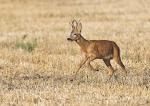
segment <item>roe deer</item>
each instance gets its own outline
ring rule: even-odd
[[[117,62],[116,63],[120,65],[123,70],[124,70],[125,74],[127,74],[127,72],[124,65],[123,64],[120,57],[120,50],[118,46],[114,41],[104,40],[87,40],[81,35],[82,25],[81,23],[76,21],[77,20],[73,20],[71,24],[72,24],[72,30],[69,38],[66,39],[70,41],[75,41],[81,48],[81,49],[85,55],[85,57],[81,62],[79,65],[74,77],[76,77],[76,75],[77,73],[84,64],[87,63],[90,69],[95,71],[99,71],[96,69],[94,69],[90,63],[92,61],[96,59],[103,59],[104,62],[108,68],[108,75],[110,76],[109,80],[110,79],[115,71],[112,66],[110,62],[111,59],[113,59]]]

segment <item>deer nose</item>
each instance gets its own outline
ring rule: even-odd
[[[72,39],[71,38],[67,38],[68,41],[72,41]]]

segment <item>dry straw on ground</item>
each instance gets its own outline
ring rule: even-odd
[[[17,105],[22,106],[32,106],[36,105],[41,106],[56,105],[72,105],[76,106],[93,105],[124,105],[128,106],[139,105],[150,105],[150,2],[147,0],[82,0],[6,0],[1,0],[0,3],[0,75],[0,106],[13,106]],[[66,39],[70,32],[69,22],[74,18],[81,19],[83,26],[83,36],[88,39],[102,39],[113,40],[120,46],[122,59],[128,71],[127,77],[125,78],[120,68],[114,63],[113,64],[117,69],[116,76],[118,80],[117,82],[114,78],[111,81],[106,83],[107,76],[106,71],[106,67],[101,60],[97,60],[91,64],[99,68],[100,72],[94,72],[85,67],[81,69],[76,80],[70,83],[69,79],[75,70],[77,65],[81,59],[79,48],[76,44],[67,42]]]

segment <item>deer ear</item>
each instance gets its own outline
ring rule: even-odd
[[[78,24],[76,20],[73,20],[72,23],[72,27],[73,29],[77,27],[77,23]]]
[[[78,24],[78,30],[81,34],[82,26],[81,22],[80,21]]]

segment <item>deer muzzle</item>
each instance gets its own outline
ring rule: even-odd
[[[67,38],[68,41],[74,41],[70,38]]]

